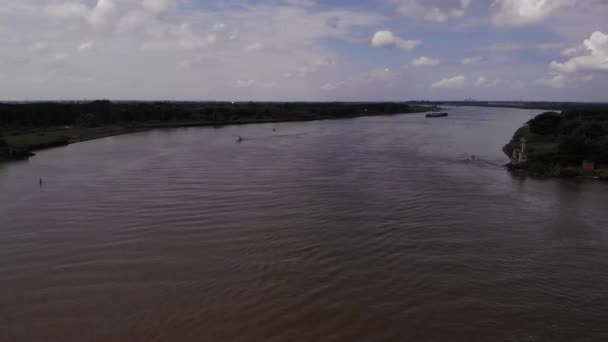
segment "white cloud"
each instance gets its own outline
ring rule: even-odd
[[[46,58],[46,60],[47,66],[51,68],[62,68],[68,65],[69,62],[71,58],[71,56],[67,54],[63,53],[54,53],[50,55]]]
[[[80,3],[67,3],[54,4],[50,5],[45,9],[48,14],[52,17],[59,20],[74,20],[85,19],[89,13],[90,9],[87,5]]]
[[[568,48],[563,50],[561,54],[564,56],[569,57],[580,55],[584,54],[585,50],[586,49],[582,46],[580,47]]]
[[[434,88],[441,88],[458,89],[462,88],[467,85],[466,84],[466,79],[463,75],[459,75],[451,78],[444,78],[441,80],[432,84],[431,87]]]
[[[39,52],[46,51],[50,49],[50,44],[47,42],[43,41],[39,41],[31,45],[30,50],[34,52]]]
[[[561,8],[575,3],[575,0],[495,0],[491,5],[494,10],[492,21],[495,26],[521,26],[536,23],[544,20],[553,14],[557,10]]]
[[[94,47],[94,42],[92,41],[88,41],[83,43],[82,43],[78,45],[77,49],[79,50],[77,51],[84,52],[90,50]]]
[[[280,86],[278,82],[270,81],[272,82],[267,82],[259,83],[260,87],[265,88],[278,88]]]
[[[237,80],[236,83],[237,86],[240,87],[245,88],[252,87],[255,83],[255,81],[253,80]]]
[[[585,40],[581,46],[564,50],[562,54],[572,58],[562,63],[555,61],[550,63],[551,72],[543,78],[537,80],[536,83],[545,86],[553,88],[578,88],[584,83],[593,80],[593,74],[580,75],[583,72],[604,72],[608,71],[608,35],[596,30],[589,38]]]
[[[74,23],[83,23],[97,31],[113,30],[118,31],[132,29],[144,26],[148,26],[153,23],[163,14],[168,12],[177,5],[180,1],[158,0],[97,0],[94,6],[90,6],[77,2],[52,3],[46,7],[46,13],[57,20]]]
[[[324,91],[332,91],[336,90],[345,84],[345,82],[338,82],[336,83],[327,83],[321,86],[320,89]]]
[[[235,84],[236,84],[237,87],[242,88],[250,88],[254,87],[263,88],[275,88],[279,86],[280,85],[276,82],[260,82],[251,79],[247,80],[237,80]]]
[[[416,19],[421,18],[428,21],[440,22],[444,22],[450,18],[455,18],[464,16],[465,12],[471,5],[471,0],[424,0],[424,5],[422,0],[389,0],[397,7],[397,12],[402,15],[411,17]]]
[[[352,91],[367,89],[371,87],[376,89],[381,88],[393,88],[399,81],[403,79],[403,71],[398,69],[394,70],[389,68],[381,68],[352,74],[346,79],[336,82],[327,82],[319,88],[325,92],[335,91],[339,89],[346,88]]]
[[[591,32],[598,31],[608,32],[608,22],[604,19],[608,17],[608,2],[605,0],[572,0],[571,5],[558,10],[554,11],[550,19],[542,23],[543,29],[555,32],[564,38],[567,42],[580,41],[584,37],[588,36]]]
[[[309,75],[319,73],[322,69],[327,69],[338,64],[338,62],[336,58],[332,56],[326,56],[316,60],[312,62],[307,63],[304,65],[295,68],[296,74],[301,77],[308,77]],[[292,75],[291,73],[288,74]]]
[[[372,38],[371,43],[373,47],[380,48],[398,48],[404,51],[410,51],[420,44],[421,44],[421,40],[405,40],[397,36],[393,32],[386,30],[382,30],[376,32]]]
[[[480,76],[478,80],[474,83],[474,86],[479,87],[483,85],[485,82],[486,84],[486,80],[484,76]]]
[[[410,64],[414,67],[429,67],[436,66],[440,64],[440,60],[435,58],[430,58],[425,56],[421,56],[421,57],[414,59]]]
[[[492,88],[496,87],[497,85],[501,83],[502,82],[498,79],[491,80],[487,80],[484,76],[480,76],[474,84],[475,87]]]
[[[315,1],[309,0],[282,0],[282,2],[288,5],[297,6],[307,7],[316,6],[317,3]]]
[[[385,68],[381,69],[378,69],[372,70],[362,75],[361,81],[365,82],[370,81],[389,81],[398,75],[398,73],[393,71],[389,68]]]
[[[109,21],[120,15],[122,11],[119,7],[121,5],[112,0],[98,0],[96,6],[92,9],[91,9],[86,18],[92,27],[98,30],[103,29],[110,25]],[[129,13],[125,11],[124,13]]]
[[[521,89],[525,88],[526,84],[521,80],[516,80],[511,84],[511,88],[516,89]]]
[[[483,59],[483,57],[481,56],[473,56],[475,57],[470,57],[464,58],[461,62],[461,64],[466,65],[472,65],[480,63]]]
[[[228,7],[226,2],[210,2],[202,6],[180,6],[190,1],[94,0],[19,0],[19,5],[0,3],[0,69],[5,77],[24,81],[13,84],[0,83],[0,91],[5,99],[101,98],[174,99],[225,99],[310,100],[319,99],[322,93],[318,85],[337,82],[366,69],[346,58],[343,63],[336,58],[327,41],[365,42],[369,39],[368,32],[386,23],[386,17],[378,13],[345,7],[309,6],[310,2],[292,2],[290,6],[279,0],[251,3],[232,1]],[[93,80],[84,87],[73,84]]]
[[[551,69],[560,73],[573,73],[579,71],[608,71],[608,35],[596,30],[590,37],[583,42],[584,49],[568,49],[566,52],[575,54],[579,51],[584,54],[580,56],[576,56],[565,62],[561,63],[554,61],[550,64]]]
[[[372,46],[375,47],[394,47],[396,38],[394,34],[390,31],[382,30],[384,31],[377,31],[372,38]]]
[[[537,82],[538,84],[553,88],[566,88],[567,83],[568,83],[565,75],[563,74],[554,74],[549,77],[543,78],[538,80]]]
[[[260,43],[253,43],[251,44],[247,44],[244,48],[245,51],[248,52],[254,52],[262,50],[264,47],[264,45]]]
[[[491,45],[487,46],[479,47],[473,50],[490,53],[510,53],[522,51],[528,51],[532,50],[541,51],[546,51],[559,50],[564,48],[564,43],[559,43],[551,42],[553,43],[531,44],[509,43],[495,43]]]
[[[299,0],[237,0],[215,1],[171,0],[0,0],[0,71],[8,82],[0,82],[0,91],[5,99],[102,98],[170,99],[265,100],[398,100],[429,97],[429,84],[447,76],[466,75],[463,87],[480,90],[494,98],[509,98],[509,92],[498,91],[499,87],[509,88],[517,79],[530,86],[544,74],[547,63],[529,54],[538,52],[551,53],[560,65],[574,58],[593,55],[586,47],[562,57],[560,53],[596,30],[606,32],[605,12],[598,3],[606,0],[587,0],[595,6],[576,5],[585,11],[554,11],[551,24],[543,27],[543,32],[571,32],[552,37],[567,44],[533,46],[528,39],[513,40],[511,45],[498,45],[482,52],[466,49],[459,52],[471,60],[465,74],[459,57],[455,65],[446,64],[435,46],[426,46],[424,52],[411,55],[441,58],[440,68],[414,68],[406,54],[407,68],[392,68],[399,63],[398,54],[382,62],[358,49],[340,50],[336,41],[355,46],[369,45],[371,36],[380,28],[390,27],[394,33],[374,45],[379,47],[410,50],[420,43],[414,29],[452,30],[455,37],[470,36],[474,43],[478,33],[491,25],[488,18],[466,17],[467,13],[489,3],[454,0],[417,0],[426,11],[414,17],[432,22],[411,24],[414,19],[399,17],[382,6],[370,6],[371,2],[354,6]],[[577,63],[577,72],[563,73],[569,78],[580,78],[579,84],[586,87],[577,92],[569,92],[570,99],[599,100],[605,97],[603,84],[608,76],[596,73],[594,83],[585,85],[583,68]],[[550,88],[536,86],[524,93],[531,98],[559,100],[563,94]],[[480,75],[485,75],[484,85],[491,85],[497,78],[503,81],[493,90],[473,87]],[[450,26],[436,25],[435,21],[450,21],[462,14],[464,19]],[[442,95],[451,96],[461,92],[446,89]],[[481,55],[489,62],[473,65]],[[463,26],[470,21],[480,22],[477,26]],[[509,61],[493,63],[504,55]],[[392,69],[385,69],[377,62],[389,64]],[[368,70],[370,63],[379,69]],[[508,51],[523,52],[513,56]]]
[[[176,3],[175,1],[165,0],[143,0],[142,5],[143,8],[155,14],[163,13],[167,11]]]
[[[537,84],[552,88],[560,89],[567,88],[576,88],[580,87],[582,83],[590,81],[593,79],[593,75],[578,76],[574,75],[568,75],[556,72],[550,72],[549,75],[536,81]]]

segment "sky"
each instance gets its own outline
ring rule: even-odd
[[[142,100],[295,101],[384,101],[477,99],[481,100],[608,101],[608,0],[222,0],[0,0],[0,100],[60,100],[83,99]]]

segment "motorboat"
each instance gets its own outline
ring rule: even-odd
[[[436,113],[432,113],[426,114],[426,117],[429,118],[448,117],[448,113],[442,112],[438,112]]]

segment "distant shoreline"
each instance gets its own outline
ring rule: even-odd
[[[70,141],[68,144],[72,144],[82,142],[100,139],[108,137],[143,132],[159,129],[195,128],[196,127],[221,127],[254,124],[280,123],[289,122],[304,122],[319,121],[334,120],[351,119],[364,117],[383,116],[405,115],[408,114],[419,114],[417,113],[404,113],[400,114],[380,114],[360,115],[349,117],[342,117],[315,119],[286,119],[256,120],[234,121],[222,123],[204,121],[198,122],[157,123],[147,124],[143,124],[134,128],[125,128],[118,131],[93,137],[78,138]]]
[[[221,127],[235,125],[279,123],[286,122],[305,122],[327,120],[349,119],[362,117],[387,116],[423,113],[440,109],[434,106],[407,106],[408,111],[403,113],[395,112],[363,111],[349,113],[337,115],[328,115],[308,113],[304,116],[288,117],[284,116],[269,118],[239,118],[219,121],[201,120],[166,121],[153,121],[135,122],[119,125],[114,124],[98,125],[91,127],[78,126],[26,127],[21,129],[15,128],[3,137],[8,145],[4,149],[0,143],[0,162],[6,162],[26,159],[34,155],[32,152],[88,141],[120,135],[142,132],[158,129],[166,129],[196,127]]]

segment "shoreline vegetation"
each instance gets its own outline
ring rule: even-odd
[[[512,160],[506,165],[509,170],[545,177],[587,177],[608,179],[608,107],[604,104],[590,104],[531,102],[512,103],[506,102],[435,102],[421,101],[417,102],[351,103],[317,103],[297,102],[287,103],[267,102],[140,102],[134,101],[114,102],[100,100],[89,102],[50,102],[0,103],[0,162],[30,158],[34,151],[112,136],[145,131],[154,129],[248,124],[323,120],[385,115],[437,112],[440,105],[553,109],[557,111],[543,113],[531,120],[518,130],[502,151]]]
[[[445,101],[441,102],[433,101],[411,101],[410,104],[438,106],[469,106],[480,107],[524,109],[537,110],[535,109],[557,111],[581,109],[581,108],[590,109],[608,109],[608,103],[592,103],[570,102],[554,102],[532,101],[488,101],[466,100],[464,101]]]
[[[608,108],[586,108],[584,109],[568,109],[561,112],[546,112],[537,116],[518,129],[509,143],[504,146],[503,151],[512,161],[506,166],[511,170],[546,177],[561,177],[566,178],[585,177],[608,180]]]
[[[0,161],[5,161],[28,158],[34,155],[33,151],[117,135],[139,132],[155,129],[168,128],[235,125],[242,124],[305,121],[351,118],[370,116],[421,113],[438,110],[438,106],[396,102],[372,103],[307,103],[219,102],[112,102],[105,100],[88,102],[42,102],[20,103],[0,103]]]

